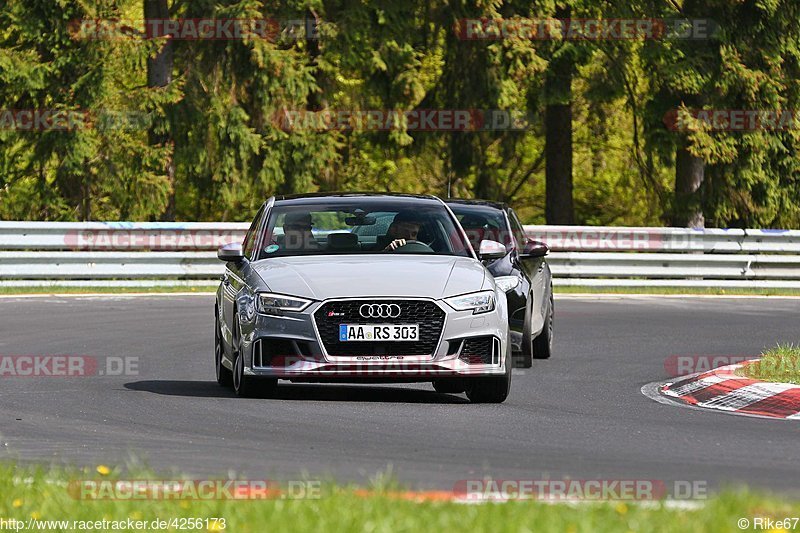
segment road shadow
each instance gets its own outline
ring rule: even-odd
[[[284,400],[318,401],[408,403],[447,404],[457,404],[470,403],[464,396],[451,394],[444,394],[432,391],[409,388],[367,385],[335,384],[298,384],[280,383],[275,391],[261,399]],[[126,389],[163,395],[204,398],[232,398],[237,397],[232,389],[222,387],[213,381],[147,380],[123,384]]]

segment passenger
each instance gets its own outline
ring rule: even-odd
[[[284,249],[299,250],[317,250],[321,249],[321,245],[317,242],[312,233],[313,221],[310,213],[298,212],[300,213],[290,213],[285,216],[283,224],[284,235],[283,242]]]

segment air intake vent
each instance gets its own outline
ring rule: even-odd
[[[287,360],[291,360],[299,357],[302,351],[299,348],[298,343],[292,340],[277,338],[261,338],[254,341],[253,348],[253,367],[258,368],[268,368],[276,365],[281,366],[286,364]]]
[[[458,358],[468,364],[499,364],[499,339],[492,336],[478,337],[468,338],[464,340],[464,345]]]

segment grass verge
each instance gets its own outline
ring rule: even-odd
[[[603,287],[573,286],[554,286],[554,293],[559,294],[573,294],[577,293],[598,294],[642,294],[665,295],[697,295],[762,296],[800,296],[800,289],[752,288],[703,288],[681,287]]]
[[[747,364],[736,371],[738,375],[773,382],[800,384],[800,345],[788,344],[780,344],[775,347],[765,351],[760,360]]]
[[[191,519],[194,531],[260,532],[265,531],[417,532],[468,531],[616,532],[623,531],[727,532],[741,531],[737,520],[747,518],[752,527],[755,517],[779,518],[800,516],[800,504],[777,497],[745,490],[729,491],[711,497],[695,508],[685,509],[671,507],[658,503],[606,502],[586,505],[552,504],[530,501],[470,505],[441,501],[416,502],[395,498],[386,488],[374,490],[365,495],[353,487],[324,485],[317,499],[227,500],[198,501],[176,500],[143,500],[89,501],[77,498],[67,490],[71,481],[90,479],[118,480],[118,473],[102,467],[92,470],[47,470],[0,463],[0,520],[5,520],[5,530],[12,530],[9,520],[40,521],[32,530],[42,530],[44,521],[69,521],[65,524],[50,523],[50,531],[79,531],[81,523],[100,521],[139,521],[151,524],[153,520]],[[128,479],[153,479],[151,474],[128,475]],[[108,527],[93,529],[112,530]]]

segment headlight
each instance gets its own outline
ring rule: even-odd
[[[492,291],[482,291],[465,295],[457,296],[443,300],[454,309],[458,311],[465,311],[472,310],[474,315],[491,311],[495,308],[494,295]]]
[[[500,276],[495,278],[496,285],[502,292],[506,292],[510,291],[514,289],[518,286],[520,282],[518,276]]]
[[[286,311],[300,312],[307,308],[312,302],[306,299],[278,294],[266,293],[259,293],[256,299],[256,306],[258,313],[265,314],[279,315]]]

